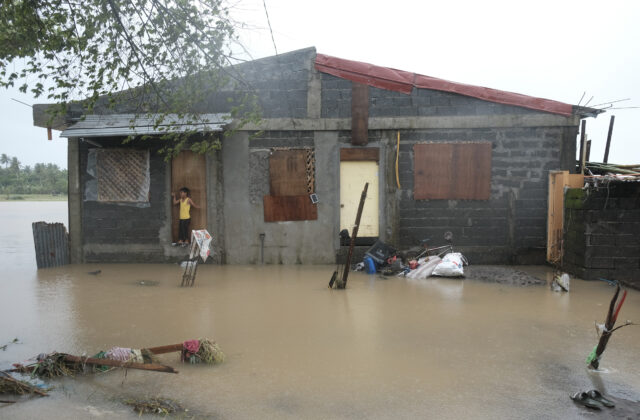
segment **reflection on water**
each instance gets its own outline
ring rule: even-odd
[[[275,418],[279,419],[442,418],[579,418],[582,412],[568,398],[569,393],[592,388],[600,381],[604,391],[626,398],[640,398],[640,369],[636,359],[640,346],[640,330],[626,328],[614,334],[601,364],[610,371],[605,375],[586,372],[584,360],[597,341],[593,321],[602,321],[613,289],[604,283],[573,281],[570,294],[557,294],[544,287],[522,288],[463,280],[427,280],[383,279],[354,272],[345,291],[325,288],[334,268],[317,266],[201,266],[194,288],[180,288],[181,270],[177,265],[90,264],[35,271],[35,259],[12,265],[13,257],[4,252],[0,256],[7,273],[0,281],[0,345],[18,336],[22,342],[0,353],[1,366],[48,351],[91,354],[114,345],[137,348],[176,343],[190,338],[209,337],[216,339],[227,354],[226,363],[215,367],[180,365],[175,355],[162,355],[162,361],[176,365],[179,375],[131,371],[127,375],[117,372],[56,382],[60,388],[51,397],[0,408],[0,418],[39,418],[45,409],[50,418],[138,417],[113,399],[130,395],[171,397],[193,410],[224,419]],[[640,294],[631,290],[620,319],[640,320]],[[2,219],[2,234],[26,235],[18,223]],[[17,219],[37,218],[35,212],[30,216],[21,211]],[[17,240],[32,246],[28,237]],[[87,272],[101,270],[96,276]]]

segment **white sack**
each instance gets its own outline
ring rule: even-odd
[[[437,265],[433,271],[432,275],[438,276],[451,277],[458,277],[464,275],[463,266],[467,261],[461,253],[450,253],[445,255],[441,262]]]

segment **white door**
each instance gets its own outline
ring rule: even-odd
[[[366,200],[364,206],[358,233],[358,237],[379,237],[379,193],[379,166],[377,161],[342,161],[340,164],[340,201],[341,205],[340,218],[340,230],[347,229],[350,235],[351,235],[355,221],[362,191],[366,182],[369,183]]]

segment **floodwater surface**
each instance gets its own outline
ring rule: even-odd
[[[176,355],[162,355],[162,362],[178,368],[179,374],[132,371],[118,371],[50,382],[55,387],[48,398],[35,398],[0,408],[0,419],[139,418],[121,399],[132,397],[165,397],[179,401],[191,414],[220,419],[264,419],[579,418],[589,414],[570,400],[568,394],[597,387],[611,395],[635,401],[640,399],[640,327],[629,326],[614,333],[601,363],[606,373],[588,373],[584,360],[597,342],[594,321],[602,323],[614,289],[605,283],[572,280],[570,293],[554,293],[544,286],[521,287],[454,279],[413,280],[351,274],[347,290],[327,290],[333,266],[200,266],[194,288],[180,288],[181,270],[178,265],[119,264],[88,264],[36,270],[30,223],[38,220],[66,222],[66,203],[0,203],[0,259],[3,273],[0,280],[0,346],[17,336],[21,341],[0,352],[0,369],[42,353],[55,351],[90,355],[115,346],[139,348],[177,343],[191,338],[215,338],[228,357],[218,366],[182,365]],[[640,292],[630,291],[619,318],[640,321]],[[543,267],[530,267],[526,270],[543,278],[550,273]]]

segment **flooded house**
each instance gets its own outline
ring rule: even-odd
[[[214,237],[215,262],[234,264],[333,264],[340,246],[338,231],[352,227],[363,184],[370,183],[359,234],[361,246],[368,246],[378,239],[400,248],[414,246],[429,237],[436,246],[447,230],[453,233],[455,247],[475,263],[542,263],[546,259],[548,171],[575,170],[576,140],[581,119],[595,116],[599,110],[514,93],[457,83],[400,70],[318,54],[314,47],[238,64],[235,68],[242,76],[246,92],[257,95],[263,119],[234,130],[231,136],[222,136],[222,149],[206,156],[184,151],[170,162],[158,150],[158,141],[121,142],[127,135],[159,135],[153,124],[141,117],[131,126],[133,108],[100,111],[81,120],[69,119],[56,126],[68,140],[70,248],[72,262],[158,262],[182,259],[187,251],[172,246],[177,234],[177,208],[171,203],[171,193],[186,185],[200,209],[192,209],[191,229],[207,229]],[[245,92],[219,90],[202,109],[207,121],[197,126],[173,116],[175,125],[191,130],[222,133],[233,125],[223,117],[230,112],[229,98]],[[34,106],[34,125],[44,127],[49,125],[44,105]]]

